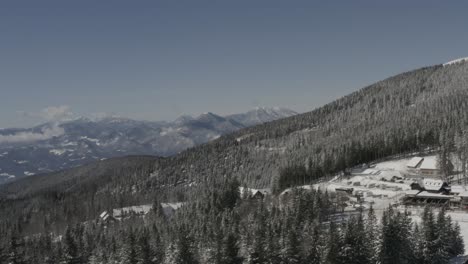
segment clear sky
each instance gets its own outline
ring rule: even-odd
[[[468,1],[377,1],[293,1],[258,0],[212,1],[140,1],[96,0],[88,1],[8,0],[0,2],[0,127],[27,126],[58,117],[73,115],[93,116],[99,113],[109,113],[138,119],[155,120],[171,120],[182,114],[197,114],[210,111],[221,114],[241,112],[257,106],[282,106],[301,112],[308,111],[374,82],[398,73],[428,65],[439,64],[455,58],[468,56]]]

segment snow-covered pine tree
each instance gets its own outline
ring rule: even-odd
[[[312,264],[320,264],[322,260],[323,251],[322,244],[322,239],[320,234],[320,230],[318,225],[314,225],[312,228],[312,232],[310,242],[310,244],[308,248],[306,248],[305,257],[305,263]]]
[[[451,243],[449,253],[452,257],[457,256],[459,256],[465,254],[465,246],[463,238],[461,234],[461,232],[460,227],[458,223],[454,223],[452,226],[451,235],[450,233]]]
[[[79,249],[74,237],[73,233],[72,228],[68,227],[65,233],[64,240],[64,246],[62,263],[67,264],[78,264],[82,262],[80,258],[80,254]]]
[[[26,263],[24,258],[23,251],[22,247],[24,246],[22,240],[16,237],[16,235],[11,235],[9,249],[8,247],[7,260],[5,263],[12,264],[24,264]]]
[[[143,229],[143,231],[138,233],[137,250],[137,254],[138,264],[156,264],[161,262],[157,262],[157,259],[153,250],[150,244],[150,240],[149,235],[146,229]]]
[[[224,240],[223,251],[223,263],[226,264],[240,264],[243,262],[243,258],[239,255],[239,251],[238,236],[235,234],[230,232],[226,237]]]
[[[130,230],[129,229],[125,234],[125,235],[122,247],[121,246],[121,251],[119,255],[120,261],[121,264],[138,264],[137,244],[134,232],[131,228]]]
[[[184,226],[180,226],[178,229],[177,240],[176,248],[177,247],[175,258],[175,264],[195,264],[199,263],[196,257],[195,248],[193,239],[188,230],[188,227]]]
[[[385,210],[382,220],[382,241],[380,253],[380,263],[385,264],[409,264],[413,263],[414,257],[414,247],[411,238],[411,220],[406,213],[395,212],[390,206],[386,212]]]
[[[366,235],[367,239],[366,240],[369,244],[371,263],[378,263],[379,259],[381,244],[381,231],[373,206],[371,205],[367,214],[367,218],[365,222],[366,224]]]
[[[336,264],[341,263],[340,261],[340,257],[341,251],[343,247],[343,240],[341,231],[339,229],[336,224],[332,221],[331,220],[328,235],[328,239],[326,249],[327,247],[326,262],[328,264]]]
[[[344,237],[344,244],[342,258],[342,262],[350,264],[371,264],[371,255],[370,244],[367,238],[364,226],[364,221],[362,213],[356,218],[351,218],[348,222],[346,230]]]
[[[250,247],[249,252],[248,263],[253,264],[262,264],[267,263],[266,242],[266,230],[267,224],[266,216],[267,212],[263,201],[261,201],[258,206],[258,211],[254,215],[254,222],[252,226],[253,230],[252,244]]]

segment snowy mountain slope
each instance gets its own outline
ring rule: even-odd
[[[248,112],[241,114],[235,114],[226,117],[229,119],[231,119],[248,126],[254,125],[271,121],[277,119],[293,116],[299,114],[289,109],[274,107],[276,108],[269,108],[257,107],[257,108]]]
[[[120,159],[113,163],[113,159],[102,161],[56,173],[22,179],[18,181],[0,186],[0,203],[9,214],[8,219],[24,219],[26,215],[33,220],[40,219],[40,223],[30,223],[42,226],[43,218],[29,216],[39,207],[42,215],[49,216],[56,212],[71,208],[71,214],[83,220],[93,219],[112,203],[128,203],[114,208],[130,205],[148,204],[156,194],[169,201],[188,201],[207,196],[206,190],[214,189],[230,177],[235,177],[245,188],[271,188],[274,193],[280,193],[289,187],[313,184],[342,173],[346,174],[354,166],[405,153],[417,153],[422,150],[433,149],[453,140],[446,138],[460,131],[468,131],[468,63],[459,63],[449,67],[437,65],[400,74],[371,85],[310,112],[239,130],[203,144],[166,158],[151,158],[140,166],[134,160]],[[177,134],[180,127],[184,132],[184,120],[189,120],[187,127],[206,129],[217,126],[207,126],[207,121],[220,119],[208,113],[201,118],[182,118],[176,127],[169,129],[153,128],[168,136]],[[89,134],[82,144],[105,146],[106,141]],[[103,174],[96,172],[93,164],[107,168]],[[387,162],[381,166],[396,168],[401,166]],[[125,160],[131,165],[122,168],[118,166]],[[63,206],[63,198],[68,200],[67,206]],[[56,154],[66,153],[57,149]],[[217,127],[225,127],[229,122]],[[57,218],[56,222],[64,221]]]
[[[113,117],[96,120],[82,118],[57,124],[50,123],[27,129],[6,129],[0,130],[0,183],[18,178],[79,166],[97,160],[129,155],[144,155],[169,156],[220,137],[222,135],[253,125],[289,116],[294,111],[286,110],[280,112],[266,108],[262,110],[261,118],[255,119],[240,118],[236,120],[229,117],[224,117],[211,113],[206,113],[196,117],[183,116],[172,122],[152,122]],[[254,111],[237,115],[238,116],[250,116]]]
[[[455,64],[460,63],[467,61],[468,61],[468,57],[464,57],[466,58],[461,58],[450,61],[443,64],[443,66],[447,66]]]

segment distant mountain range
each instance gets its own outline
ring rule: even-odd
[[[217,138],[225,134],[247,127],[291,116],[298,114],[292,110],[281,108],[257,108],[249,112],[225,116],[221,116],[211,113],[206,113],[197,117],[183,116],[172,122],[160,122],[140,121],[123,118],[105,118],[98,120],[84,118],[58,123],[49,123],[26,129],[0,129],[0,184],[22,177],[74,167],[98,160],[121,156],[136,155],[170,156],[184,150]]]

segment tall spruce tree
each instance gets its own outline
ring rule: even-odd
[[[148,233],[146,229],[144,229],[143,232],[139,232],[138,243],[138,253],[137,251],[138,259],[138,264],[154,264],[158,263],[154,252],[150,244],[150,239]]]
[[[175,261],[176,264],[195,264],[199,263],[195,255],[195,248],[193,239],[188,230],[187,226],[181,226],[178,228]]]
[[[330,224],[328,235],[328,240],[327,247],[328,251],[326,257],[326,263],[329,264],[336,264],[341,263],[340,260],[341,251],[343,247],[343,241],[342,236],[340,231],[334,222],[332,221]]]
[[[239,264],[243,263],[243,259],[239,254],[239,244],[237,235],[232,233],[229,233],[226,237],[224,241],[224,246],[223,253],[224,251],[223,263],[226,264]]]
[[[411,221],[406,213],[394,212],[391,206],[384,214],[382,221],[383,226],[382,229],[382,243],[380,251],[380,259],[382,264],[389,264],[393,263],[400,264],[408,264],[413,263],[414,251],[414,246],[411,242]]]
[[[266,209],[262,200],[259,205],[259,211],[254,215],[253,232],[253,242],[249,250],[249,257],[248,262],[251,264],[262,264],[267,263],[266,242]]]
[[[364,221],[361,213],[357,219],[353,218],[350,219],[346,228],[346,232],[344,236],[344,242],[341,255],[340,254],[341,263],[356,264],[371,264],[370,246],[367,239],[364,227]]]
[[[10,239],[10,244],[8,249],[7,260],[8,261],[4,263],[13,264],[25,264],[25,257],[23,254],[23,249],[24,245],[21,239],[16,237],[16,235],[12,235]]]
[[[371,263],[376,263],[380,260],[379,259],[381,244],[381,231],[379,225],[373,206],[371,205],[367,214],[366,225],[366,230],[367,240],[369,244],[370,256]]]
[[[82,263],[82,260],[80,255],[79,248],[77,244],[74,235],[72,227],[68,227],[65,233],[64,242],[63,259],[63,263],[66,264],[78,264]]]

